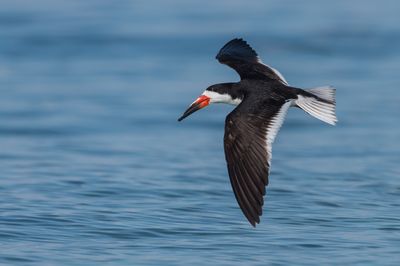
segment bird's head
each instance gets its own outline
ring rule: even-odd
[[[221,84],[213,85],[207,88],[188,108],[178,120],[181,121],[188,116],[197,111],[213,103],[225,103],[234,105],[238,105],[242,100],[242,96],[238,95],[232,87],[232,83]]]

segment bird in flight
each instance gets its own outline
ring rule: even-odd
[[[289,107],[296,107],[300,108],[312,116],[334,126],[337,121],[335,113],[335,89],[328,86],[309,89],[303,89],[290,86],[283,76],[275,69],[263,63],[255,51],[242,39],[233,39],[223,46],[216,57],[219,62],[233,68],[240,76],[240,82],[221,83],[209,86],[189,107],[178,120],[179,122],[196,111],[201,109],[212,103],[224,103],[238,106],[226,117],[225,125],[224,144],[225,154],[230,181],[237,201],[243,213],[252,226],[256,226],[260,221],[264,201],[265,189],[268,183],[272,152],[272,144],[283,122]]]

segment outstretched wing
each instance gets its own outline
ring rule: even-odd
[[[240,104],[236,109],[227,116],[225,126],[224,146],[229,176],[234,193],[240,207],[248,221],[254,226],[260,222],[260,216],[262,215],[263,197],[265,194],[265,188],[268,184],[269,171],[272,153],[272,144],[283,122],[291,102],[280,103],[272,102],[264,104],[263,108],[258,108],[261,112],[252,113],[242,112]]]
[[[229,66],[235,70],[240,75],[241,79],[265,79],[276,80],[288,86],[288,84],[282,75],[275,69],[267,65],[263,64],[254,49],[253,49],[242,39],[233,39],[223,46],[215,58],[221,63]]]

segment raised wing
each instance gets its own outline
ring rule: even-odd
[[[280,103],[272,102],[266,104],[262,108],[258,108],[259,112],[252,113],[242,112],[240,105],[231,113],[226,117],[224,143],[225,153],[231,184],[236,198],[240,207],[248,221],[254,226],[260,222],[260,216],[262,215],[263,197],[265,194],[265,188],[268,184],[269,171],[272,153],[272,144],[283,122],[288,109],[290,106],[290,102]]]
[[[250,47],[247,42],[242,39],[233,39],[223,46],[215,58],[221,63],[229,66],[235,70],[240,75],[241,79],[265,79],[276,80],[286,85],[289,85],[284,78],[277,70],[262,63],[255,50]]]

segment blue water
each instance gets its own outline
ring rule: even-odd
[[[0,18],[0,265],[378,265],[400,265],[400,22],[398,1],[228,1],[210,2],[178,1],[20,1],[1,1]],[[236,73],[213,58],[223,43],[235,37],[244,37],[259,53],[265,62],[280,70],[291,84],[304,88],[333,84],[337,89],[337,112],[340,123],[335,127],[324,124],[298,110],[291,110],[274,146],[272,169],[261,224],[254,229],[247,222],[236,203],[227,174],[222,145],[224,118],[233,107],[216,105],[200,111],[181,123],[175,121],[187,106],[210,84],[238,80]]]

